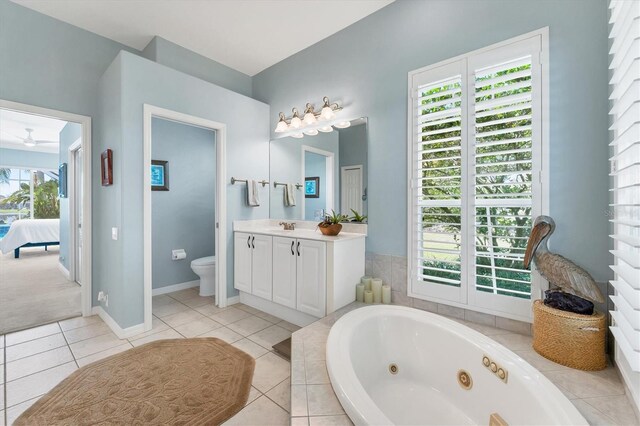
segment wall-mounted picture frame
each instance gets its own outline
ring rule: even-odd
[[[101,176],[102,186],[109,186],[113,184],[113,154],[111,149],[108,149],[101,153]]]
[[[68,168],[67,163],[60,163],[59,168],[58,194],[59,198],[68,198],[67,191],[67,178],[68,174],[67,170]]]
[[[152,191],[169,191],[169,178],[168,161],[156,160],[151,160],[151,187]]]
[[[319,177],[305,177],[305,198],[320,198],[320,184]]]

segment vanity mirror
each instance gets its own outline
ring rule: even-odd
[[[349,121],[348,127],[333,129],[328,132],[319,131],[317,135],[291,136],[275,139],[270,142],[270,218],[275,219],[320,221],[325,213],[334,210],[350,217],[354,217],[353,209],[363,216],[367,216],[367,175],[368,171],[367,150],[368,137],[367,132],[367,119],[363,117]]]

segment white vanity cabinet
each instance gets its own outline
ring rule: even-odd
[[[234,287],[239,290],[270,300],[272,296],[272,269],[273,265],[272,254],[272,237],[266,235],[236,232],[234,236]]]
[[[280,304],[317,317],[324,317],[326,310],[326,242],[282,237],[273,237],[273,302]]]

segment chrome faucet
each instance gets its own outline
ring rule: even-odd
[[[292,222],[282,222],[278,223],[284,227],[284,230],[295,230],[296,223]]]

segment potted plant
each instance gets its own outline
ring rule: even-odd
[[[323,235],[332,236],[338,235],[342,228],[342,224],[340,222],[344,221],[347,217],[347,216],[335,213],[333,209],[331,215],[326,215],[323,221],[318,224],[319,229]]]
[[[362,223],[366,223],[367,219],[367,216],[365,215],[361,215],[356,211],[354,209],[350,209],[354,216],[349,219],[352,222]]]

